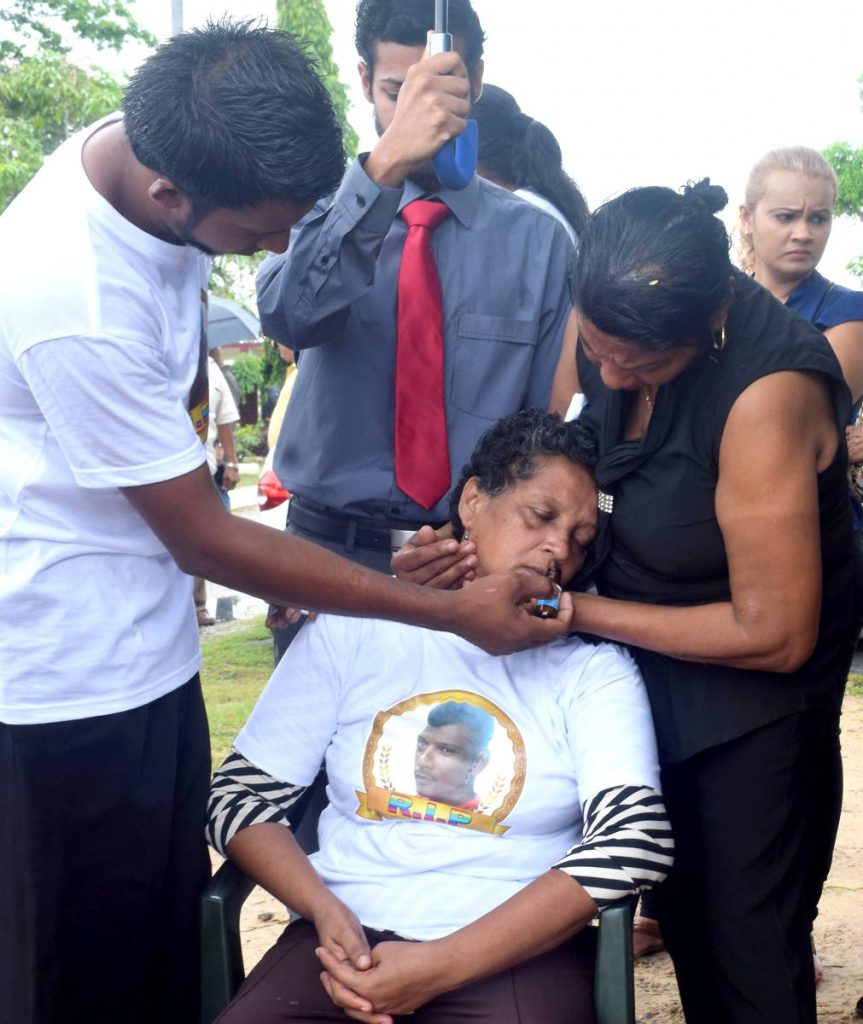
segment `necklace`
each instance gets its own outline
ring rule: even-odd
[[[654,397],[650,393],[647,387],[643,386],[642,390],[642,394],[650,412],[652,414],[654,407]]]

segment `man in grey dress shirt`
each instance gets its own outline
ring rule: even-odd
[[[523,408],[548,406],[571,308],[567,280],[574,249],[564,230],[548,215],[475,175],[461,192],[443,188],[433,173],[431,158],[452,131],[460,131],[481,88],[483,32],[468,0],[450,0],[450,26],[457,52],[426,58],[424,53],[432,6],[422,0],[361,0],[356,20],[362,87],[374,109],[380,140],[370,154],[351,164],[337,193],[318,203],[294,232],[288,253],[267,259],[258,276],[258,303],[265,334],[300,351],[298,379],[285,417],[275,457],[275,472],[293,495],[287,529],[374,568],[387,572],[392,549],[423,523],[441,524],[448,519],[448,492],[428,511],[414,502],[395,484],[393,427],[398,275],[407,228],[398,212],[417,197],[440,198],[452,213],[433,233],[432,248],[440,279],[443,305],[445,398],[451,472],[456,478],[482,433],[500,417]],[[470,82],[470,100],[454,95],[453,81]]]

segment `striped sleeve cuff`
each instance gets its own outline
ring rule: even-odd
[[[267,822],[276,822],[290,828],[289,812],[306,788],[277,780],[245,759],[238,751],[233,749],[215,774],[211,784],[206,831],[207,842],[225,857],[227,844],[237,832],[252,825]]]
[[[600,910],[621,899],[648,889],[664,879],[673,863],[674,841],[661,795],[657,790],[646,787],[622,786],[604,791],[589,801],[584,811],[585,828],[582,842],[571,850],[554,866],[577,880],[593,899]]]

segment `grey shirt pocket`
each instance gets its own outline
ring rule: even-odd
[[[448,392],[450,404],[462,411],[491,421],[521,409],[528,382],[537,339],[537,325],[534,321],[476,313],[461,313],[451,350],[448,354]]]

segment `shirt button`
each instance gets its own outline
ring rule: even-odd
[[[356,202],[359,208],[364,208],[366,205],[366,199],[361,195],[356,195]]]

